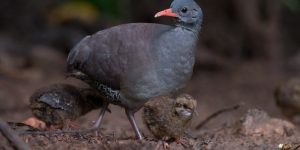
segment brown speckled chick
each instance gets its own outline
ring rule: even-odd
[[[30,105],[33,115],[37,118],[45,122],[48,127],[52,126],[56,126],[57,128],[68,127],[69,123],[68,122],[74,120],[88,112],[94,109],[100,108],[102,105],[101,97],[98,92],[90,88],[80,89],[74,86],[67,84],[55,84],[37,90],[30,98]]]
[[[276,89],[274,95],[276,102],[277,106],[281,109],[281,111],[286,117],[292,121],[297,124],[300,124],[300,79],[298,79],[294,78],[296,79],[291,79],[286,82],[277,88]]]
[[[156,138],[165,140],[168,139],[173,138],[178,141],[184,134],[189,127],[197,104],[196,100],[187,94],[183,94],[174,99],[168,96],[163,96],[154,98],[145,104],[144,108],[143,117],[144,121],[146,125],[150,131]]]

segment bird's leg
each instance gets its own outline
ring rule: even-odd
[[[163,147],[163,149],[166,150],[170,149],[170,146],[166,140],[164,138],[166,137],[163,137],[163,139],[158,141],[157,145],[156,146],[155,150],[159,150],[162,145]]]
[[[168,150],[170,147],[169,142],[168,144],[169,137],[166,136],[162,138],[162,143],[164,150]]]
[[[100,129],[100,126],[104,115],[107,109],[109,104],[108,103],[104,103],[103,108],[101,110],[98,118],[92,129],[92,130],[96,130],[95,133],[95,134],[97,138],[99,134],[98,133],[98,129]]]
[[[163,141],[163,146],[164,150],[166,150],[170,149],[170,145],[165,141]]]
[[[133,128],[138,139],[141,140],[143,139],[143,137],[140,132],[136,124],[134,117],[134,112],[131,111],[127,109],[125,110],[126,112],[126,114],[129,120],[132,127]]]
[[[95,129],[99,129],[104,115],[107,109],[109,104],[108,103],[104,103],[103,107],[100,112],[99,116],[96,122],[93,127]]]

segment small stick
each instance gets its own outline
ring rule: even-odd
[[[20,139],[18,135],[11,129],[7,123],[0,118],[0,130],[5,137],[9,140],[16,149],[21,150],[30,150],[30,147]]]
[[[219,110],[216,112],[209,116],[203,121],[198,125],[197,125],[195,129],[197,129],[197,130],[201,128],[208,122],[212,119],[218,116],[223,113],[236,110],[240,108],[242,106],[239,104],[232,107],[228,108],[226,108]]]
[[[95,131],[98,129],[96,128],[92,128],[90,129],[75,130],[71,131],[31,131],[19,132],[19,135],[50,135],[65,134],[82,134],[90,132]]]

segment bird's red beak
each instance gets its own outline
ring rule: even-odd
[[[174,13],[173,13],[171,8],[164,10],[157,13],[156,13],[154,17],[156,18],[162,16],[179,17],[178,16],[178,15]]]

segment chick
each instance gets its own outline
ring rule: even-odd
[[[96,91],[90,88],[80,89],[74,86],[66,84],[56,84],[46,87],[42,88],[36,91],[30,98],[30,105],[33,115],[40,120],[45,122],[48,128],[68,128],[70,124],[70,121],[73,121],[79,117],[90,111],[94,109],[100,108],[103,104],[101,100],[102,98],[100,94]]]
[[[189,95],[183,94],[174,99],[169,96],[163,96],[154,98],[147,103],[146,103],[144,107],[143,118],[146,125],[150,131],[156,138],[165,140],[170,139],[174,139],[178,141],[184,134],[187,130],[191,124],[191,122],[195,109],[197,105],[197,101]]]
[[[291,79],[289,80],[277,88],[276,88],[274,93],[274,97],[276,101],[277,106],[281,109],[281,111],[283,114],[284,115],[293,122],[300,125],[300,79]]]

